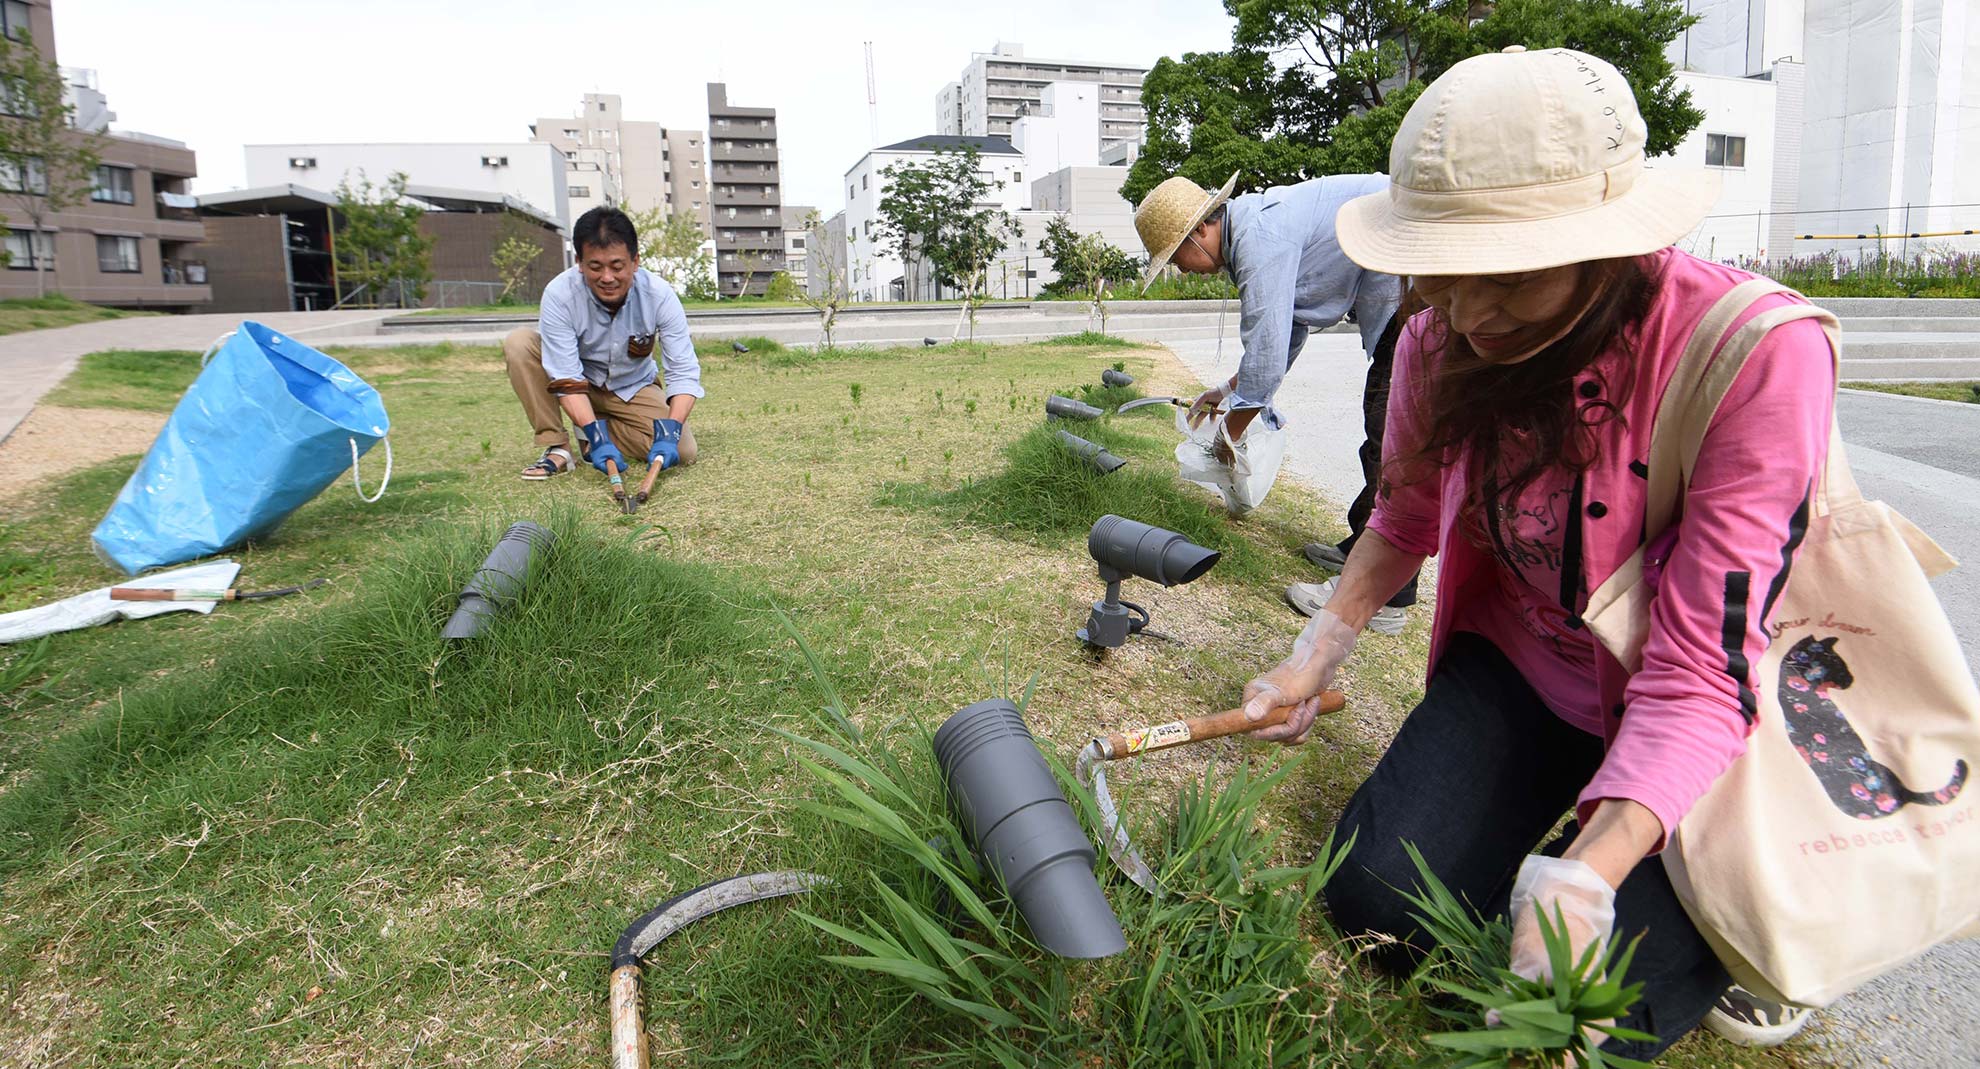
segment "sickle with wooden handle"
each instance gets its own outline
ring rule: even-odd
[[[801,893],[830,882],[826,877],[806,872],[788,870],[748,874],[715,881],[670,898],[636,920],[623,933],[612,951],[610,986],[611,1054],[613,1069],[650,1069],[641,1009],[639,976],[641,958],[662,940],[698,920],[734,906]]]
[[[1294,707],[1289,705],[1274,709],[1258,721],[1247,720],[1242,707],[1210,715],[1171,722],[1094,738],[1077,756],[1076,779],[1092,791],[1106,837],[1109,857],[1135,884],[1158,897],[1162,893],[1153,872],[1134,847],[1108,791],[1103,768],[1106,762],[1134,755],[1283,724]],[[1329,690],[1320,694],[1320,713],[1331,714],[1346,706],[1342,692]]]

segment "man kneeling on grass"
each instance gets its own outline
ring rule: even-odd
[[[564,417],[566,413],[581,431],[583,458],[602,472],[608,459],[624,470],[627,463],[616,442],[664,469],[694,462],[698,448],[686,424],[695,402],[704,392],[683,306],[670,285],[638,266],[638,238],[629,217],[618,209],[599,206],[582,214],[571,231],[577,264],[553,278],[542,294],[538,327],[519,327],[505,337],[502,347],[510,381],[544,451],[540,459],[520,473],[523,480],[542,481],[571,470],[573,463]]]

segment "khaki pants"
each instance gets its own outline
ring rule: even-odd
[[[535,327],[523,326],[511,331],[501,343],[509,379],[535,432],[535,442],[542,447],[570,447],[565,414],[557,396],[550,392],[549,378],[541,362],[541,338]],[[609,435],[630,462],[644,461],[653,444],[654,421],[668,417],[668,407],[660,385],[651,384],[638,391],[630,401],[623,401],[613,392],[592,385],[587,392],[595,414],[606,422]],[[698,449],[692,430],[684,425],[679,447],[681,465],[692,464]]]

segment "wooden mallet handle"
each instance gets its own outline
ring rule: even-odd
[[[1136,730],[1109,734],[1102,739],[1106,760],[1112,760],[1138,753],[1153,751],[1283,724],[1294,706],[1277,707],[1257,722],[1247,719],[1241,707],[1209,715],[1170,722]],[[1331,714],[1345,707],[1345,697],[1341,692],[1331,690],[1321,693],[1320,713]]]
[[[114,587],[109,590],[109,596],[112,600],[127,601],[157,601],[234,600],[236,590],[184,590],[168,588]]]

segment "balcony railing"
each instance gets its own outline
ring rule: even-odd
[[[725,162],[775,162],[778,158],[777,149],[772,145],[759,146],[731,143],[726,146],[724,142],[717,140],[712,143],[709,160],[717,164]]]
[[[207,285],[207,265],[202,261],[167,261],[162,264],[162,282],[169,285]]]

